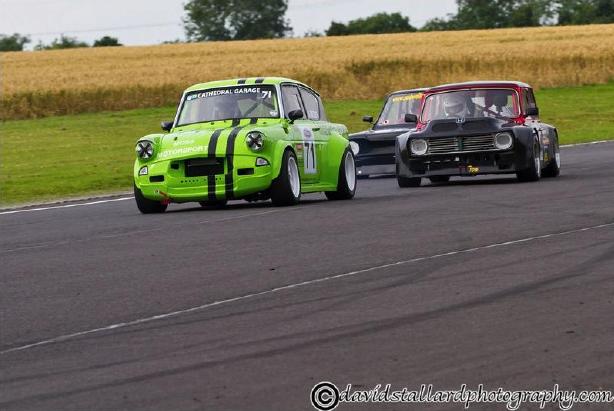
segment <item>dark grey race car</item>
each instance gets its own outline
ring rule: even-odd
[[[558,132],[554,126],[541,122],[533,90],[528,84],[510,81],[489,81],[452,84],[429,89],[425,94],[419,116],[413,118],[417,123],[416,129],[397,137],[397,179],[400,187],[419,187],[423,178],[428,178],[434,183],[448,182],[451,176],[464,176],[469,177],[485,174],[516,174],[519,181],[536,181],[543,177],[558,177],[561,165]]]
[[[355,156],[358,177],[366,178],[371,175],[395,175],[395,145],[397,136],[406,133],[416,127],[415,121],[407,122],[406,114],[417,115],[420,109],[422,97],[427,88],[416,89],[396,91],[387,96],[383,108],[375,122],[372,116],[363,117],[364,121],[373,125],[369,130],[349,135],[350,143]]]

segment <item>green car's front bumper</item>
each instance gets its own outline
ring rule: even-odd
[[[155,201],[192,202],[238,199],[267,190],[271,185],[273,178],[270,160],[263,156],[255,155],[236,155],[216,158],[201,157],[145,162],[136,161],[134,166],[135,184],[145,198]],[[258,158],[266,161],[266,165],[256,165]],[[143,167],[147,167],[147,175],[139,175]]]

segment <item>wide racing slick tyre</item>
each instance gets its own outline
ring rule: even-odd
[[[450,181],[450,176],[434,176],[429,178],[432,184],[433,183],[437,184],[438,183],[446,183]]]
[[[422,178],[408,178],[397,175],[397,182],[399,187],[402,188],[420,187]]]
[[[560,149],[558,139],[558,135],[554,144],[553,151],[554,155],[547,167],[542,171],[542,176],[549,178],[558,177],[560,174],[561,159],[560,158]]]
[[[134,195],[137,206],[140,212],[144,214],[148,214],[161,213],[165,212],[167,208],[167,204],[163,204],[162,202],[150,200],[144,197],[140,189],[138,189],[134,184]]]
[[[282,162],[279,176],[272,182],[270,191],[271,195],[271,199],[274,206],[289,206],[298,204],[301,196],[301,182],[295,153],[288,149],[284,153],[282,157]]]
[[[209,209],[219,209],[224,208],[227,204],[227,200],[216,200],[214,201],[203,201],[199,202],[202,208]]]
[[[337,189],[336,191],[325,192],[326,197],[330,200],[347,200],[352,199],[355,195],[357,183],[356,171],[354,155],[350,149],[346,149],[342,157],[342,160],[339,169],[339,173]]]
[[[542,173],[542,165],[541,161],[542,157],[540,145],[537,141],[534,141],[532,152],[532,159],[531,163],[527,169],[518,171],[517,173],[517,177],[520,182],[535,182],[540,180]]]

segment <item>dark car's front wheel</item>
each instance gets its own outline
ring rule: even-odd
[[[167,204],[163,204],[162,202],[150,200],[144,197],[140,189],[138,189],[134,184],[134,194],[136,203],[138,208],[141,213],[146,214],[161,213],[165,212],[167,208]]]
[[[401,188],[420,187],[422,178],[408,178],[397,175],[397,179],[398,185]]]
[[[429,178],[429,180],[433,183],[446,183],[450,181],[450,176],[434,176]]]
[[[289,206],[297,204],[300,200],[301,192],[301,182],[296,157],[294,153],[288,149],[283,153],[281,167],[279,175],[271,184],[271,199],[274,206]]]
[[[543,177],[558,177],[560,174],[560,168],[561,164],[560,155],[560,149],[558,139],[558,135],[553,148],[553,157],[547,167],[542,172]]]
[[[399,172],[399,166],[397,162],[396,167],[396,175],[398,186],[401,188],[420,187],[422,179],[420,178],[409,178],[401,176]]]
[[[325,192],[326,197],[330,200],[348,200],[354,197],[356,190],[356,170],[354,156],[350,149],[346,149],[342,158],[339,171],[337,191]]]
[[[541,177],[542,166],[541,159],[542,158],[541,149],[539,143],[535,140],[532,152],[532,156],[529,167],[527,169],[518,171],[517,173],[517,177],[520,182],[532,182],[539,181]]]

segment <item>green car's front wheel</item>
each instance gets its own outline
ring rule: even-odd
[[[271,184],[271,199],[274,206],[289,206],[297,204],[300,200],[301,194],[301,185],[299,172],[295,154],[290,150],[286,150],[283,155],[282,159],[282,163],[279,175]]]
[[[134,184],[134,195],[137,206],[140,212],[144,214],[162,213],[166,211],[168,205],[157,201],[150,200],[144,197],[140,189],[138,189]]]
[[[354,156],[350,149],[346,149],[342,158],[339,171],[337,191],[325,192],[326,197],[330,200],[348,200],[354,197],[356,190],[356,180],[357,180]]]

